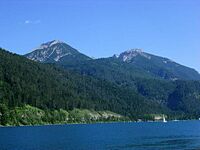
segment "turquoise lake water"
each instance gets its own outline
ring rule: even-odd
[[[165,123],[159,122],[122,123],[113,123],[91,124],[67,125],[38,126],[16,127],[0,127],[0,150],[105,150],[133,150],[191,150],[200,150],[200,121],[179,121],[177,122],[169,122]]]

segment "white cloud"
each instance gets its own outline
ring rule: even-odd
[[[39,20],[26,20],[25,19],[24,24],[38,24],[42,22]]]
[[[27,20],[23,23],[28,24],[30,23],[30,20]]]

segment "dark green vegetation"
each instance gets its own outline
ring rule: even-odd
[[[36,62],[15,54],[10,53],[0,48],[0,124],[5,125],[22,125],[41,124],[87,122],[109,121],[129,119],[136,120],[140,118],[144,120],[153,119],[151,114],[166,114],[169,119],[190,119],[199,118],[200,114],[200,81],[199,83],[200,76],[195,70],[182,66],[167,59],[155,56],[138,51],[131,51],[132,59],[128,59],[128,61],[124,61],[124,57],[129,56],[129,52],[122,54],[118,57],[113,56],[109,58],[96,59],[92,59],[80,53],[65,43],[61,43],[51,44],[54,42],[49,42],[46,49],[46,45],[32,53],[27,54],[26,57],[43,63]],[[96,120],[91,118],[89,114],[101,113],[107,111],[111,111],[126,117],[112,117],[104,118],[100,117]],[[45,53],[49,55],[41,55]],[[26,119],[22,119],[24,115]]]
[[[47,109],[43,110],[29,105],[25,105],[22,107],[17,107],[10,109],[8,109],[5,105],[1,104],[0,109],[2,113],[1,120],[1,124],[4,125],[8,126],[21,125],[39,125],[54,124],[58,124],[79,123],[88,123],[101,122],[122,121],[128,121],[129,119],[127,118],[112,112],[108,111],[98,111],[83,109],[75,109],[68,111],[62,109],[52,110]]]
[[[26,104],[45,110],[47,109],[52,110],[60,109],[61,108],[67,110],[72,110],[75,108],[81,108],[99,111],[104,110],[109,110],[127,116],[134,119],[138,116],[140,116],[144,113],[150,113],[161,112],[161,107],[155,102],[147,100],[142,96],[128,88],[121,88],[115,84],[110,82],[71,72],[63,70],[53,65],[43,64],[38,63],[27,59],[19,55],[13,54],[1,49],[0,52],[0,94],[0,103],[5,105],[9,110],[15,107],[22,107]],[[2,115],[6,113],[1,112]]]

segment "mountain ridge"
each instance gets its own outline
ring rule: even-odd
[[[62,111],[59,109],[70,111],[77,108],[79,109],[100,110],[108,110],[134,120],[141,119],[145,120],[151,118],[152,114],[165,114],[171,119],[188,119],[199,118],[200,114],[200,81],[182,80],[168,80],[157,76],[153,77],[153,72],[149,73],[141,67],[140,68],[132,64],[132,60],[128,63],[112,57],[101,59],[88,59],[85,56],[82,60],[78,60],[79,57],[65,57],[66,60],[56,61],[52,59],[42,63],[28,59],[26,57],[11,53],[0,48],[0,124],[3,122],[8,124],[9,119],[7,115],[9,111],[23,109],[24,105],[28,105],[45,110],[45,114],[50,114],[53,116],[48,119],[48,115],[44,119],[50,121],[54,119],[54,115],[62,115]],[[138,57],[134,57],[137,63],[145,60],[150,61],[147,58],[139,55]],[[20,120],[21,120],[21,117],[16,117]],[[23,116],[27,114],[19,114]],[[12,119],[12,114],[9,118]],[[160,59],[156,57],[155,60]],[[57,122],[55,120],[51,122]]]
[[[52,40],[54,41],[47,42],[46,44],[42,44],[39,49],[36,49],[36,50],[25,55],[24,56],[32,60],[41,61],[39,62],[48,63],[54,63],[66,66],[70,65],[72,67],[74,62],[77,65],[81,65],[85,63],[88,63],[87,60],[96,61],[106,59],[111,59],[109,58],[117,59],[130,65],[131,65],[141,71],[143,71],[148,77],[150,73],[152,77],[153,76],[163,79],[172,80],[186,79],[187,80],[200,80],[200,74],[194,69],[180,64],[175,62],[170,59],[164,57],[158,56],[144,52],[143,50],[138,48],[134,49],[131,49],[123,52],[118,55],[114,55],[110,57],[93,59],[86,55],[73,48],[67,44],[63,42],[61,42],[57,40]],[[50,54],[49,58],[44,54]],[[99,68],[94,68],[95,70]],[[64,45],[63,47],[60,45]]]
[[[133,114],[137,114],[142,115],[142,112],[149,113],[153,113],[156,109],[161,113],[161,106],[159,106],[157,102],[147,100],[142,96],[137,93],[137,92],[127,88],[121,88],[115,84],[110,82],[94,78],[86,75],[82,75],[69,71],[63,69],[51,64],[44,64],[33,61],[19,55],[11,53],[0,48],[0,104],[4,104],[9,108],[20,107],[26,104],[43,109],[61,109],[71,110],[75,108],[89,109],[93,110],[112,110],[119,113],[127,116],[134,117]],[[0,108],[0,115],[1,113],[1,106]],[[0,119],[1,122],[1,116]]]

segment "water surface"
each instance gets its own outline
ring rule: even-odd
[[[160,122],[132,123],[114,123],[92,124],[68,125],[39,126],[19,127],[4,127],[0,128],[0,150],[105,150],[133,150],[174,150],[200,150],[200,121],[181,121],[177,122],[170,122],[164,123]]]

